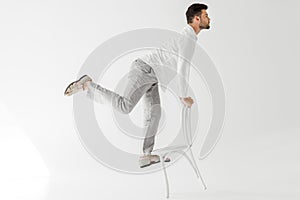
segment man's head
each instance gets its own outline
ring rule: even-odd
[[[187,23],[191,25],[200,29],[200,30],[205,29],[209,29],[210,27],[210,19],[206,11],[208,8],[208,6],[204,4],[195,3],[188,7],[186,14]]]

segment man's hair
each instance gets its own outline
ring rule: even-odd
[[[200,16],[201,14],[202,9],[207,10],[208,8],[208,6],[204,4],[197,3],[190,5],[187,10],[186,13],[186,17],[188,25],[190,23],[192,23],[194,16]]]

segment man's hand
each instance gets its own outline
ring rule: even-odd
[[[192,98],[190,97],[186,97],[184,98],[180,97],[181,102],[189,107],[191,107],[194,102]]]

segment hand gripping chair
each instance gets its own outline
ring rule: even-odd
[[[196,162],[195,161],[193,153],[191,148],[192,146],[191,122],[191,114],[190,112],[191,108],[183,104],[181,114],[182,118],[183,130],[187,145],[181,145],[171,146],[159,149],[154,150],[153,153],[155,152],[156,154],[160,156],[160,160],[163,168],[165,178],[166,186],[166,198],[169,198],[169,186],[167,174],[165,165],[164,161],[167,155],[171,153],[177,153],[181,154],[188,160],[197,176],[197,178],[200,178],[204,187],[206,190],[206,186],[204,181],[201,175]],[[189,152],[190,157],[185,153]]]

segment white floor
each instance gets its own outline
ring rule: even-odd
[[[133,200],[137,199],[165,199],[165,183],[162,171],[144,175],[134,175],[122,174],[117,172],[110,178],[102,178],[98,175],[87,177],[80,177],[77,175],[70,177],[30,178],[26,179],[2,180],[0,183],[1,188],[0,199],[7,200],[15,199],[26,200],[76,200],[121,199],[129,199]],[[206,162],[200,167],[202,174],[205,179],[208,189],[204,191],[199,178],[198,180],[186,161],[183,160],[168,168],[168,172],[170,184],[170,199],[195,199],[218,200],[237,200],[246,199],[265,200],[300,199],[299,185],[296,179],[291,179],[292,177],[277,176],[274,173],[274,179],[269,179],[268,176],[262,177],[257,176],[247,177],[247,170],[244,171],[244,178],[238,175],[231,178],[230,171],[224,172],[224,167],[220,166],[214,167],[215,173],[211,173],[211,169],[206,168],[210,163]],[[211,164],[215,161],[211,160]]]
[[[144,183],[142,181],[133,183],[133,180],[123,180],[122,183],[116,183],[115,185],[103,184],[103,180],[99,179],[69,180],[50,180],[45,179],[33,180],[15,180],[7,181],[1,188],[1,199],[10,200],[20,199],[25,200],[79,200],[86,199],[90,200],[103,199],[150,199],[165,199],[165,189],[163,183],[163,179],[162,175],[160,180],[157,176],[158,183],[155,185]],[[177,182],[173,177],[171,187],[170,199],[196,199],[219,200],[251,199],[260,200],[299,199],[299,192],[292,192],[276,190],[270,190],[271,186],[267,186],[267,190],[262,185],[260,189],[255,190],[236,188],[231,188],[228,186],[218,186],[210,185],[206,191],[202,190],[201,185],[191,178],[185,182]],[[145,178],[144,181],[149,181],[149,178]],[[188,188],[186,186],[188,182]]]

